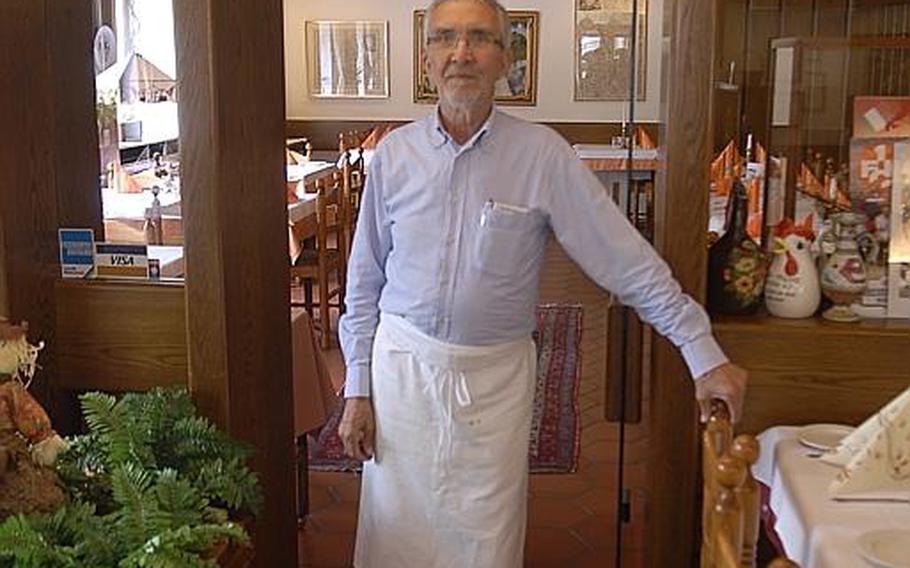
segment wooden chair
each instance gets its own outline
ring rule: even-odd
[[[320,327],[322,331],[320,344],[323,349],[330,348],[332,334],[331,329],[330,308],[337,308],[339,312],[343,311],[346,270],[346,258],[344,252],[348,248],[345,233],[349,231],[344,222],[343,192],[340,186],[334,182],[329,186],[324,178],[314,182],[316,193],[316,233],[313,239],[313,246],[305,246],[290,270],[292,282],[301,282],[304,289],[304,300],[303,305],[312,316],[314,308],[318,306]],[[313,299],[313,288],[314,284],[318,292],[318,302]],[[292,306],[300,306],[300,302],[292,302]],[[332,280],[334,274],[334,287]]]
[[[362,156],[359,149],[345,151],[341,157],[340,181],[344,206],[342,213],[344,217],[344,222],[347,230],[345,234],[345,248],[344,253],[345,259],[349,258],[351,245],[353,241],[353,235],[356,225],[364,184],[365,176]]]
[[[701,568],[755,568],[760,514],[760,491],[757,483],[751,474],[751,467],[759,457],[760,447],[754,436],[743,434],[734,438],[728,410],[725,404],[719,401],[712,401],[710,416],[702,434],[703,466],[703,498]],[[796,567],[791,561],[781,558],[772,565],[778,568]]]

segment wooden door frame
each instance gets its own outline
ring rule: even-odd
[[[711,97],[716,7],[714,0],[664,0],[664,36],[670,39],[663,60],[661,93],[662,129],[660,141],[664,168],[658,172],[655,205],[655,245],[685,290],[700,302],[705,298],[707,247],[706,238],[709,172],[711,153]],[[650,428],[649,452],[651,495],[646,533],[650,566],[680,566],[682,561],[695,558],[695,537],[697,533],[696,490],[698,476],[697,409],[689,373],[676,348],[660,337],[654,343],[651,359]]]
[[[184,222],[189,370],[189,387],[201,410],[229,432],[252,443],[256,449],[253,461],[266,497],[253,534],[258,566],[297,566],[296,487],[290,340],[290,305],[284,151],[285,102],[283,0],[174,0],[175,37],[177,48],[182,207]]]
[[[17,322],[28,321],[30,340],[44,340],[49,347],[42,352],[40,370],[30,388],[55,418],[57,427],[65,432],[74,425],[75,408],[51,383],[57,369],[53,351],[56,316],[54,282],[60,275],[57,240],[57,227],[90,227],[101,237],[101,201],[94,106],[92,46],[92,8],[90,0],[55,2],[48,0],[8,0],[0,3],[0,71],[4,79],[0,85],[0,119],[5,137],[0,148],[0,313]]]

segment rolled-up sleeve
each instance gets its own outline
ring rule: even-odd
[[[345,397],[370,396],[371,360],[373,342],[379,319],[379,299],[386,282],[385,269],[386,260],[391,248],[391,236],[386,208],[383,201],[382,154],[377,152],[370,164],[348,265],[345,300],[346,311],[339,320],[339,334],[346,365]]]
[[[620,302],[634,308],[639,316],[679,348],[692,376],[696,378],[726,361],[726,357],[712,336],[710,321],[704,309],[692,298],[683,292],[667,264],[630,223],[607,194],[600,182],[577,157],[568,144],[557,144],[552,149],[556,155],[547,163],[555,166],[549,170],[550,188],[548,212],[551,226],[559,242],[590,278],[607,290],[615,294]]]

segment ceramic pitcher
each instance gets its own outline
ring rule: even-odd
[[[857,235],[865,220],[864,215],[848,212],[834,215],[834,221],[837,228],[837,244],[835,252],[829,256],[821,273],[821,286],[823,292],[835,305],[822,313],[823,317],[832,321],[847,322],[859,321],[859,317],[849,306],[861,296],[866,287],[866,273],[863,260],[857,244]]]

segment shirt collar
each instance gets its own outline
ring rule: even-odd
[[[439,107],[437,105],[430,121],[428,134],[431,143],[434,148],[439,148],[451,141],[451,137],[446,130],[441,120]],[[487,119],[474,135],[463,146],[463,148],[468,148],[476,146],[482,147],[491,136],[494,130],[495,120],[499,111],[494,103]]]

